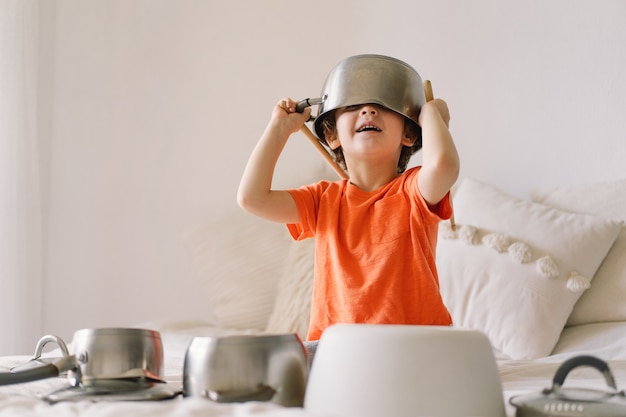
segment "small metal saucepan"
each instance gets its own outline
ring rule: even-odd
[[[162,382],[163,366],[163,349],[160,335],[157,331],[131,328],[103,328],[78,330],[74,335],[71,355],[61,337],[48,335],[42,338],[37,345],[34,358],[28,365],[15,368],[10,372],[0,373],[0,385],[6,385],[34,381],[57,376],[67,371],[69,383],[75,387],[95,387],[99,385],[105,386],[113,381],[154,382]],[[58,344],[64,356],[53,361],[41,359],[42,347],[51,342]]]
[[[183,379],[183,396],[199,396],[218,402],[266,401],[286,406],[303,406],[308,370],[305,348],[296,333],[284,335],[251,335],[219,337],[195,337],[191,342],[185,355]]]
[[[562,363],[557,370],[554,376],[551,387],[543,389],[540,393],[532,393],[512,397],[509,401],[516,409],[516,417],[541,417],[560,416],[565,417],[584,416],[605,417],[626,416],[626,392],[618,389],[613,375],[607,363],[597,357],[586,355],[579,355],[571,358]],[[578,388],[564,387],[565,379],[570,372],[579,367],[592,367],[602,374],[608,387],[604,389]]]

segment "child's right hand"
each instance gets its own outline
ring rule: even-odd
[[[285,98],[276,104],[273,110],[272,117],[272,122],[280,124],[287,134],[291,134],[296,132],[301,129],[306,121],[310,119],[311,109],[306,107],[302,113],[298,113],[296,110],[297,102],[289,98]]]
[[[301,114],[296,111],[297,103],[286,97],[275,105],[272,114],[271,119],[261,137],[252,151],[241,179],[237,195],[237,200],[240,206],[247,211],[261,217],[277,222],[286,224],[299,222],[299,212],[294,199],[287,190],[276,190],[272,188],[273,175],[280,154],[290,135],[303,127],[305,122],[309,119],[311,110],[306,108]]]

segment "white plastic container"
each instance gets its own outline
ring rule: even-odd
[[[505,411],[500,380],[496,362],[488,339],[482,332],[439,326],[388,325],[342,324],[330,327],[322,335],[313,361],[305,396],[304,407],[310,412],[350,417],[411,417],[426,416],[453,417],[466,416],[505,417]]]

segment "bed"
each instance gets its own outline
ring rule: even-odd
[[[441,290],[457,327],[481,330],[489,338],[498,364],[507,416],[515,416],[515,409],[508,402],[510,397],[549,387],[556,370],[565,360],[578,355],[592,355],[608,362],[619,388],[626,389],[626,226],[626,180],[534,190],[529,199],[519,199],[478,180],[465,178],[454,191],[455,227],[442,222],[437,248]],[[221,219],[189,229],[182,238],[197,269],[199,283],[214,311],[214,317],[191,322],[157,322],[136,324],[160,332],[164,344],[165,380],[181,386],[184,355],[193,337],[247,334],[305,333],[309,306],[313,241],[292,242],[282,227],[257,220],[241,213],[232,213],[230,219]],[[66,378],[53,378],[29,383],[0,387],[0,416],[230,416],[316,416],[304,408],[288,408],[267,402],[218,404],[206,399],[178,397],[172,400],[137,402],[62,402],[52,405],[38,398],[38,394],[68,385]],[[605,378],[593,368],[579,368],[567,376],[567,385],[605,389]],[[21,355],[0,358],[0,372],[30,360],[32,351]]]

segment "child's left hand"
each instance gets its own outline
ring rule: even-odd
[[[444,100],[436,98],[424,104],[421,109],[418,119],[418,124],[423,128],[425,123],[428,118],[433,117],[439,116],[443,121],[447,127],[449,126],[450,116],[449,110],[447,104]]]

